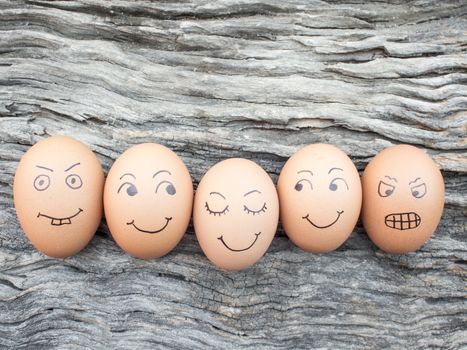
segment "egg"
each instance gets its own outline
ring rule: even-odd
[[[193,201],[193,189],[192,180],[188,170],[183,161],[172,151],[163,145],[152,143],[146,143],[134,146],[125,151],[113,164],[107,176],[104,192],[104,208],[106,220],[112,236],[118,245],[126,252],[135,257],[143,259],[158,258],[170,252],[181,240],[186,230],[190,220]]]
[[[236,271],[245,269],[257,262],[266,252],[272,241],[278,225],[279,207],[276,189],[269,175],[257,164],[249,160],[238,158],[231,158],[218,163],[208,170],[199,183],[195,196],[193,215],[193,219],[196,236],[203,251],[211,262],[222,269]]]
[[[82,143],[70,137],[64,136],[53,136],[36,143],[22,157],[18,165],[13,184],[14,203],[19,222],[26,235],[34,246],[43,253],[51,257],[64,258],[75,254],[85,247],[94,235],[102,216],[102,197],[104,182],[104,174],[100,163],[92,151]]]
[[[362,193],[360,179],[357,169],[347,155],[342,151],[334,146],[326,144],[312,144],[301,149],[289,158],[281,171],[278,182],[278,191],[280,203],[280,217],[283,228],[292,242],[305,251],[316,253],[330,252],[342,245],[352,232],[359,217],[362,199]]]
[[[396,145],[383,150],[370,161],[365,170],[362,177],[363,196],[362,219],[365,230],[372,241],[381,249],[390,253],[401,254],[417,250],[428,240],[435,230],[441,218],[444,205],[444,183],[443,178],[435,162],[423,151],[413,146],[407,145]]]

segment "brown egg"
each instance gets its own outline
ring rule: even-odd
[[[282,224],[289,238],[299,247],[307,251],[317,253],[329,252],[336,249],[348,238],[355,226],[360,213],[362,198],[362,193],[359,175],[354,165],[348,156],[336,147],[326,144],[314,144],[305,147],[298,151],[287,161],[282,170],[278,182],[278,190],[280,202],[280,216]]]
[[[242,270],[254,264],[264,255],[272,241],[276,231],[278,222],[279,208],[277,193],[274,185],[270,177],[259,165],[246,159],[232,158],[220,162],[213,166],[203,177],[196,191],[193,216],[196,235],[202,249],[211,262],[221,268],[228,270]]]
[[[437,166],[431,158],[421,150],[409,145],[398,145],[386,149],[379,153],[371,160],[366,168],[362,177],[363,195],[362,220],[365,228],[371,240],[381,249],[387,252],[400,254],[416,250],[424,244],[436,229],[442,214],[444,203],[444,183],[443,178]]]
[[[53,136],[37,143],[26,152],[19,163],[15,176],[13,188],[15,208],[22,228],[33,245],[40,251],[49,256],[60,258],[64,258],[72,255],[84,248],[94,235],[102,216],[102,195],[104,183],[104,176],[100,163],[92,151],[81,142],[66,136]]]
[[[104,207],[107,224],[112,235],[118,245],[129,254],[142,259],[158,258],[170,252],[179,242],[182,238],[190,221],[193,199],[193,189],[191,177],[187,168],[181,159],[172,151],[166,147],[158,144],[148,143],[134,146],[125,151],[115,162],[109,171],[104,190]]]

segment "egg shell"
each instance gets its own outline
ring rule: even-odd
[[[443,178],[435,162],[423,151],[413,146],[407,145],[397,145],[385,149],[376,155],[368,164],[362,177],[363,195],[362,220],[365,230],[372,241],[381,249],[390,253],[401,254],[417,250],[426,242],[433,233],[440,221],[444,205],[444,183]]]
[[[289,238],[299,247],[306,251],[316,253],[322,253],[334,250],[344,243],[354,229],[359,217],[362,200],[362,192],[359,174],[351,159],[342,151],[336,147],[328,144],[312,144],[301,149],[289,158],[282,170],[278,182],[278,189],[280,204],[280,216],[282,225]]]
[[[249,160],[238,158],[231,158],[218,163],[208,170],[199,183],[195,196],[193,219],[196,235],[200,245],[203,251],[210,261],[222,269],[236,271],[245,269],[257,262],[266,252],[272,241],[278,225],[279,207],[276,189],[269,175],[257,164]]]
[[[84,144],[70,137],[64,136],[52,136],[33,145],[23,156],[18,165],[13,184],[14,203],[20,224],[27,237],[38,250],[51,257],[64,258],[75,254],[85,247],[94,235],[102,216],[102,197],[104,182],[104,176],[101,165],[92,151]]]
[[[152,143],[147,143],[134,146],[125,151],[113,164],[108,174],[104,191],[104,207],[107,224],[114,240],[127,253],[135,257],[143,259],[158,258],[170,252],[181,240],[187,228],[191,216],[193,200],[193,189],[192,180],[188,170],[183,161],[172,151],[163,145]]]

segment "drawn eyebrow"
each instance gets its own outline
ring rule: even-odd
[[[409,181],[409,185],[416,182],[422,178],[418,177],[416,179],[410,182]]]
[[[132,173],[126,173],[124,174],[120,177],[120,181],[124,176],[131,176],[136,180],[135,174],[134,176]]]
[[[66,172],[70,170],[74,167],[80,165],[79,161],[78,163],[76,163],[67,168],[65,171]]]
[[[211,195],[216,194],[220,196],[225,199],[226,199],[226,197],[220,193],[218,192],[210,192],[209,194]]]
[[[298,174],[303,173],[303,172],[311,174],[311,176],[313,176],[313,172],[309,170],[301,170],[296,173]]]
[[[47,170],[53,172],[53,170],[44,166],[36,165],[36,167]]]
[[[161,173],[165,173],[163,172],[170,174],[168,175],[172,175],[170,171],[166,170],[159,170],[161,171],[157,171],[153,176],[153,178],[159,174]]]
[[[254,189],[255,190],[252,190],[244,194],[244,197],[248,196],[248,195],[256,192],[260,194],[262,193],[258,190]]]
[[[336,170],[340,170],[343,171],[343,169],[341,168],[340,168],[335,167],[331,168],[328,172],[329,175],[332,171]]]
[[[385,177],[391,180],[396,182],[397,184],[397,179],[386,175]]]

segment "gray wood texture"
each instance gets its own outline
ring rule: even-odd
[[[467,6],[465,1],[326,1],[239,0],[138,2],[89,0],[85,1],[0,1],[0,347],[18,348],[274,348],[378,349],[382,348],[441,349],[465,349],[467,345],[467,246],[466,225],[467,203]],[[261,164],[275,181],[287,157],[306,144],[318,142],[334,143],[350,155],[360,171],[377,152],[395,143],[410,143],[427,150],[443,170],[446,183],[446,206],[442,221],[433,238],[418,252],[400,256],[386,254],[374,247],[359,224],[348,241],[335,252],[323,255],[308,254],[291,245],[281,229],[263,260],[249,270],[237,273],[220,272],[204,258],[191,227],[178,248],[160,260],[144,261],[128,257],[113,243],[104,222],[88,247],[76,256],[63,260],[49,259],[33,249],[19,228],[12,202],[12,180],[19,159],[32,144],[52,134],[69,134],[90,145],[107,171],[115,158],[131,145],[144,142],[159,142],[171,148],[185,160],[196,184],[207,169],[221,159],[237,156],[249,158]]]

